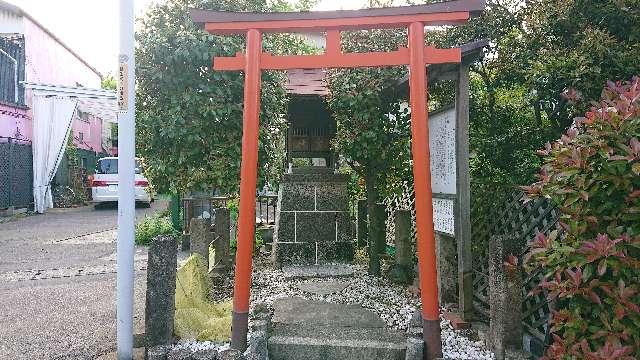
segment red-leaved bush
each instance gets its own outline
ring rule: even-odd
[[[527,259],[529,268],[542,267],[545,277],[539,287],[546,290],[554,305],[551,323],[552,343],[546,353],[546,359],[626,360],[640,359],[640,86],[640,78],[636,77],[628,82],[608,83],[598,104],[594,107],[558,140],[538,152],[545,158],[537,182],[524,188],[530,197],[548,197],[559,207],[561,232],[553,231],[548,236],[537,234]]]

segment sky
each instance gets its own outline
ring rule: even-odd
[[[118,35],[118,14],[119,0],[4,0],[21,8],[55,35],[102,74],[115,73],[117,68],[117,57],[119,52]],[[367,2],[363,0],[321,0],[314,10],[356,9],[361,7]],[[134,0],[134,9],[136,17],[143,16],[146,10],[152,3],[160,2],[164,0]]]

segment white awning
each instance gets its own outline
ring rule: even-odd
[[[25,88],[31,90],[34,96],[56,96],[65,97],[77,100],[78,109],[84,112],[89,113],[102,119],[109,122],[117,122],[117,99],[115,91],[99,89],[42,84],[23,82]]]
[[[34,208],[37,213],[44,213],[49,208],[53,207],[51,188],[51,182],[56,172],[64,153],[71,128],[73,115],[77,109],[100,118],[104,121],[111,122],[117,122],[117,105],[115,92],[107,90],[60,86],[30,83],[24,83],[26,89],[31,89],[33,97],[33,137],[32,141],[33,161],[33,180]]]

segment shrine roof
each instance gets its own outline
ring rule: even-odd
[[[418,17],[432,15],[452,13],[468,13],[470,17],[478,16],[485,8],[485,0],[455,0],[419,5],[351,10],[319,11],[287,12],[243,12],[190,9],[190,16],[195,23],[201,25],[211,32],[230,33],[238,33],[243,32],[252,27],[266,31],[305,31],[311,28],[318,30],[323,30],[339,28],[377,28],[399,26],[416,21],[422,21],[429,25],[447,24],[459,22],[449,18],[427,17],[423,19]],[[371,22],[371,18],[382,19],[380,18],[390,19],[390,22]],[[237,23],[231,28],[218,28],[218,25]],[[362,22],[354,21],[362,18]],[[282,26],[277,25],[282,21]],[[305,24],[300,27],[295,25]],[[364,20],[369,18],[369,22]]]

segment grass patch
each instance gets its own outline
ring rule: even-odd
[[[136,224],[135,233],[135,243],[138,245],[149,245],[153,238],[160,235],[175,235],[176,233],[169,219],[163,216],[155,215],[156,216],[147,217],[138,223]]]

